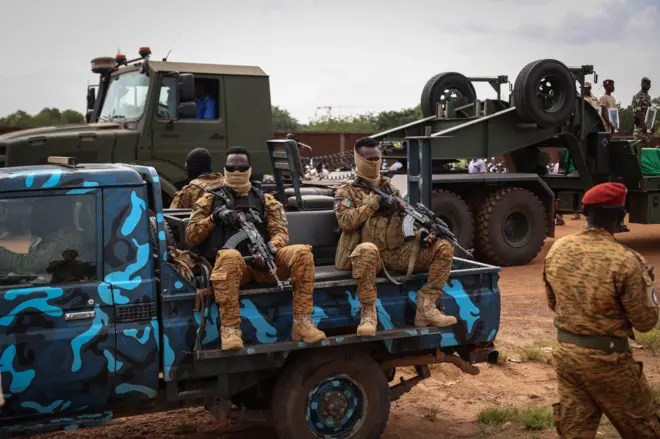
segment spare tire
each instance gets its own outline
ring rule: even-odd
[[[559,61],[550,59],[544,59],[531,62],[523,68],[516,79],[513,92],[513,100],[518,116],[526,120],[532,121],[544,128],[552,128],[566,123],[571,117],[575,107],[576,98],[575,79],[567,67]]]
[[[456,92],[466,98],[468,104],[476,100],[476,92],[472,83],[464,75],[454,72],[446,72],[435,75],[427,82],[423,89],[421,99],[421,109],[424,117],[432,116],[436,114],[436,104],[442,101],[444,109],[444,103],[448,98],[451,92]]]
[[[156,217],[150,216],[149,220],[150,226],[150,235],[152,246],[154,250],[154,253],[157,253],[159,239],[158,238],[157,222]],[[165,220],[163,221],[165,236],[166,246],[175,248],[177,247],[175,238],[168,222]]]

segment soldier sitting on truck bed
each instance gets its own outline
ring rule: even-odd
[[[186,159],[185,165],[190,183],[176,193],[172,202],[169,208],[176,209],[188,209],[193,207],[195,202],[204,194],[206,187],[215,186],[224,182],[224,176],[220,173],[212,173],[212,157],[208,150],[204,148],[196,148],[189,153]]]
[[[402,230],[402,217],[396,210],[396,201],[391,198],[383,198],[365,188],[355,186],[351,183],[345,183],[336,191],[334,207],[342,232],[336,253],[336,268],[341,269],[352,269],[353,277],[357,279],[358,296],[361,304],[361,321],[356,333],[361,336],[375,336],[377,325],[376,292],[376,276],[383,264],[386,269],[408,270],[409,265],[413,263],[415,272],[429,268],[428,283],[417,293],[415,326],[422,327],[428,326],[443,327],[451,326],[457,322],[455,317],[445,315],[436,308],[436,302],[449,277],[454,253],[453,245],[445,240],[435,240],[426,248],[419,248],[419,238],[405,242]],[[399,191],[384,177],[380,176],[381,156],[376,141],[370,138],[362,138],[355,143],[356,176],[387,193],[399,196]]]
[[[275,280],[271,274],[260,269],[258,260],[247,266],[244,256],[253,256],[247,247],[239,247],[241,251],[223,248],[228,239],[239,232],[236,210],[244,212],[257,211],[263,223],[256,225],[265,241],[270,241],[277,250],[275,258],[278,279],[291,278],[293,286],[293,317],[292,340],[313,343],[326,339],[325,334],[316,328],[312,320],[314,279],[315,274],[314,261],[310,246],[304,245],[288,245],[288,234],[286,216],[283,206],[271,194],[265,194],[250,185],[251,172],[250,155],[246,148],[234,147],[228,150],[225,167],[225,183],[219,186],[208,188],[209,193],[205,194],[195,203],[186,232],[186,241],[190,248],[197,247],[206,258],[215,263],[211,277],[215,297],[221,311],[221,338],[223,350],[243,349],[242,334],[240,328],[239,295],[240,286],[252,282],[274,284]],[[233,201],[233,206],[227,207],[219,191]]]

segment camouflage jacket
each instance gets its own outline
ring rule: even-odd
[[[379,196],[367,189],[353,186],[351,182],[342,185],[335,193],[334,209],[342,232],[337,248],[335,264],[338,269],[351,269],[349,256],[360,242],[373,242],[379,250],[396,248],[404,244],[404,239],[401,231],[402,217],[398,214],[390,214],[386,215],[380,212]],[[397,196],[401,196],[399,190],[391,184],[389,179],[382,177],[378,188]]]
[[[223,183],[225,180],[223,174],[219,173],[201,175],[192,181],[175,194],[174,198],[169,208],[187,209],[192,208],[195,202],[204,194],[207,187],[214,186]]]
[[[651,98],[649,94],[641,90],[636,94],[635,94],[632,100],[632,106],[634,112],[641,112],[642,120],[642,126],[644,123],[644,119],[646,115],[646,112],[651,105]]]
[[[549,307],[556,313],[554,323],[556,327],[578,335],[599,335],[625,338],[633,336],[633,328],[645,332],[653,328],[658,320],[658,311],[653,282],[648,272],[646,261],[641,255],[617,242],[607,231],[593,228],[561,238],[555,242],[545,259],[544,276],[545,287]]]
[[[186,228],[186,239],[187,245],[191,248],[195,247],[203,242],[209,235],[216,225],[212,217],[212,208],[214,197],[211,193],[206,193],[200,199],[195,202],[188,226]],[[269,236],[272,243],[278,249],[288,245],[289,238],[288,234],[286,214],[282,205],[271,194],[264,194],[264,198],[266,214],[266,225]]]

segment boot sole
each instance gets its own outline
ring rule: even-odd
[[[221,351],[233,351],[245,349],[243,345],[236,345],[234,346],[222,347]]]
[[[303,337],[297,334],[293,335],[292,333],[292,338],[291,336],[292,341],[298,342],[302,341],[306,343],[317,343],[326,339],[327,338],[324,333],[323,336],[320,336],[316,338],[306,339]]]
[[[440,325],[433,325],[432,322],[425,320],[417,319],[416,317],[415,322],[415,327],[436,327],[440,328],[452,326],[456,324],[457,323],[457,319],[453,318],[453,322]]]

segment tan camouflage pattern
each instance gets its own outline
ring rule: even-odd
[[[649,296],[653,290],[653,283],[648,273],[646,262],[642,256],[616,241],[612,235],[602,229],[593,228],[561,238],[555,242],[546,256],[544,272],[545,287],[549,306],[556,314],[554,321],[556,327],[578,335],[598,335],[627,338],[633,336],[632,328],[645,332],[653,328],[658,320],[658,306],[649,306]]]
[[[218,251],[211,278],[216,301],[220,308],[222,326],[236,326],[240,325],[239,295],[241,286],[254,282],[274,285],[276,282],[274,277],[267,272],[258,271],[247,265],[238,251],[233,249]],[[277,275],[281,280],[290,279],[293,287],[293,313],[298,314],[309,314],[313,313],[314,263],[310,245],[291,245],[279,249],[275,258],[277,269]]]
[[[377,298],[377,290],[375,281],[378,273],[381,269],[381,258],[377,247],[372,243],[366,242],[358,244],[350,255],[350,259],[352,267],[352,275],[357,281],[357,292],[361,304],[374,302]]]
[[[224,175],[219,173],[200,175],[199,177],[193,180],[176,193],[170,205],[170,208],[175,209],[188,209],[193,207],[195,202],[205,194],[206,188],[220,184],[225,181]]]
[[[606,109],[615,108],[616,108],[616,101],[614,97],[610,95],[604,94],[598,100],[599,107],[605,107]],[[605,125],[606,132],[610,132],[610,127],[606,122]],[[602,109],[601,112],[601,118],[603,118],[602,115]]]
[[[589,95],[591,96],[584,96],[585,101],[591,105],[597,110],[600,112],[600,110],[599,99],[593,95]]]
[[[211,216],[211,210],[213,203],[213,195],[209,193],[203,195],[200,199],[196,201],[192,211],[189,223],[186,229],[186,241],[189,248],[195,247],[204,241],[215,227],[215,223]],[[288,233],[286,215],[282,204],[269,194],[265,194],[264,198],[266,213],[267,229],[272,243],[278,249],[282,248],[287,245],[289,240]]]
[[[650,386],[643,372],[642,362],[635,362],[631,353],[619,353],[609,354],[564,343],[560,343],[553,353],[558,383],[559,403],[554,405],[556,429],[562,439],[595,438],[603,412],[607,416],[623,438],[650,439],[660,438],[660,423]]]
[[[388,241],[394,244],[401,232],[400,222],[397,229],[394,222],[389,226],[390,232],[382,232],[388,228],[388,219],[376,213],[380,207],[379,202],[380,197],[367,189],[354,187],[351,182],[342,185],[335,193],[334,209],[342,232],[338,245],[335,264],[338,269],[351,269],[352,254],[359,242],[374,242],[378,247],[379,243],[384,248],[388,248]],[[400,196],[398,189],[389,183],[389,179],[382,178],[378,188],[383,189],[387,187],[395,196]],[[368,227],[361,228],[375,216],[381,219],[374,218],[371,225],[378,227],[378,231],[365,232]],[[380,239],[375,239],[376,235]]]
[[[650,330],[657,324],[658,312],[652,281],[648,273],[646,262],[642,256],[619,243],[605,230],[594,228],[558,239],[550,250],[545,260],[544,281],[549,306],[556,314],[554,321],[556,327],[578,335],[633,337],[632,327],[644,333]],[[631,353],[608,353],[561,342],[554,352],[554,364],[558,379],[559,403],[554,405],[557,430],[562,438],[594,438],[603,412],[624,438],[660,438],[660,427],[648,382],[642,372],[641,363],[634,362]]]

